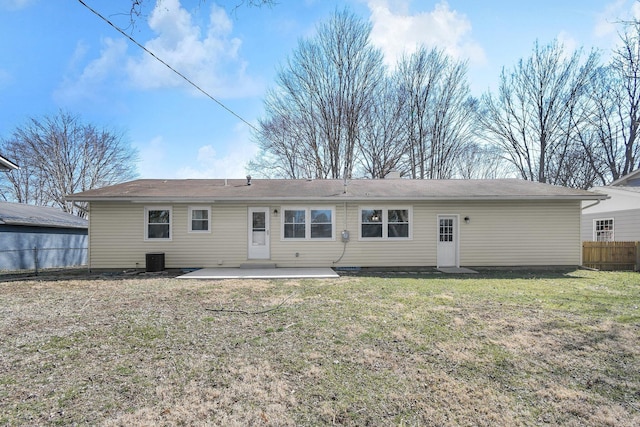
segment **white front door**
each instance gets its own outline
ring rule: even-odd
[[[269,208],[264,208],[249,208],[248,215],[248,259],[270,259],[270,249]]]
[[[437,267],[459,267],[458,254],[458,215],[438,215],[438,231],[437,254]]]

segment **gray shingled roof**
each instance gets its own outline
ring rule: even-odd
[[[84,229],[88,228],[88,221],[77,216],[64,212],[57,208],[29,205],[17,203],[0,202],[0,224],[13,225],[64,228],[79,228]]]
[[[348,180],[345,188],[343,180],[268,180],[254,179],[249,186],[246,180],[205,179],[167,180],[142,179],[67,196],[69,200],[80,201],[173,201],[177,202],[210,201],[326,200],[344,201],[381,200],[485,200],[508,199],[529,199],[534,200],[557,199],[593,200],[607,198],[604,194],[515,179],[485,180],[424,180],[392,179],[372,180],[360,179]]]

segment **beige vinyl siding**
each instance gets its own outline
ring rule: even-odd
[[[470,204],[468,208],[458,205],[461,214],[460,235],[460,265],[477,266],[499,266],[528,265],[532,266],[559,265],[581,265],[580,224],[580,202],[566,202],[532,202],[486,203]],[[470,217],[470,223],[466,224],[463,219],[466,215]]]
[[[272,225],[272,259],[279,266],[327,266],[331,267],[346,266],[409,266],[424,265],[424,256],[427,251],[427,246],[425,241],[413,239],[405,240],[359,240],[359,204],[351,203],[347,204],[347,216],[345,224],[344,204],[327,205],[315,202],[314,207],[335,206],[336,235],[333,241],[316,241],[312,239],[303,241],[281,239],[280,234],[281,221],[279,217]],[[350,232],[350,239],[346,246],[346,250],[341,238],[341,232],[346,229]],[[387,203],[374,204],[382,207],[411,206],[411,203]],[[415,211],[414,211],[414,234],[416,230]],[[344,257],[340,258],[344,249]],[[420,224],[417,229],[423,229]]]
[[[427,202],[417,203],[403,202],[378,204],[390,208],[397,205],[411,205],[413,210],[412,238],[408,240],[389,241],[372,241],[358,240],[358,205],[349,205],[348,227],[352,235],[345,254],[339,266],[435,266],[437,258],[437,215],[459,215],[459,243],[460,265],[474,266],[553,265],[579,265],[581,261],[580,236],[580,203],[576,201],[558,202],[502,202],[491,202]],[[340,209],[337,209],[338,224],[337,229],[342,230]],[[471,219],[469,225],[463,221],[466,215]]]
[[[145,268],[145,254],[151,252],[165,252],[165,267],[170,268],[182,268],[212,266],[236,266],[246,261],[247,240],[246,236],[247,218],[247,209],[245,205],[221,205],[211,204],[211,233],[188,233],[188,204],[180,204],[152,203],[148,205],[136,203],[120,203],[92,202],[90,208],[90,268]],[[144,206],[172,206],[171,231],[172,237],[170,241],[162,241],[144,240]]]
[[[272,224],[271,229],[271,258],[278,266],[287,267],[303,267],[333,266],[333,261],[339,258],[343,246],[340,236],[344,222],[344,214],[343,205],[320,203],[299,204],[295,207],[306,206],[317,208],[334,208],[335,234],[333,240],[321,239],[310,239],[304,240],[286,239],[282,238],[282,216],[286,208],[294,205],[286,204],[272,206],[271,211],[278,209],[278,216],[271,215]]]
[[[188,204],[149,203],[149,206],[172,206],[172,241],[144,241],[144,203],[128,203],[92,202],[90,208],[90,268],[144,268],[146,252],[164,252],[166,268],[211,267],[235,267],[247,262],[248,220],[248,207],[270,207],[270,262],[282,267],[302,266],[306,267],[321,266],[336,267],[435,266],[437,255],[437,216],[449,214],[459,215],[459,244],[460,264],[468,266],[580,265],[580,201],[543,202],[507,201],[461,202],[413,202],[409,201],[385,202],[348,203],[345,221],[344,203],[308,202],[296,206],[331,207],[335,209],[335,235],[333,240],[286,240],[281,237],[282,207],[292,204],[273,201],[266,204],[239,204],[211,203],[211,233],[188,233]],[[410,207],[412,211],[411,235],[409,239],[395,240],[359,240],[359,206],[387,208]],[[350,239],[342,256],[345,246],[341,239],[341,230],[350,231]],[[465,224],[464,216],[470,216],[470,224]],[[210,206],[199,202],[196,206]]]
[[[336,204],[336,241],[281,241],[280,236],[280,218],[272,218],[272,260],[280,266],[357,266],[364,267],[387,266],[435,266],[437,255],[437,216],[447,214],[459,215],[460,264],[469,266],[558,265],[580,265],[580,203],[576,201],[556,202],[500,202],[429,202],[413,203],[406,201],[389,203],[348,203],[346,227],[343,204]],[[391,208],[398,206],[411,206],[413,218],[411,239],[406,240],[359,240],[359,209],[361,205]],[[341,261],[335,263],[341,256],[344,247],[339,234],[345,229],[349,230],[351,236]],[[470,216],[470,224],[464,222],[464,216]]]

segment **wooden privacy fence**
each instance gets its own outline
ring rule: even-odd
[[[640,271],[640,242],[595,242],[585,241],[583,244],[583,266],[603,270],[625,270]]]

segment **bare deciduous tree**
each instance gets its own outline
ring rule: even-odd
[[[135,21],[146,13],[147,8],[151,2],[151,7],[156,4],[161,4],[163,0],[131,0],[131,6],[129,12],[132,25],[135,25]],[[278,0],[227,0],[222,3],[228,3],[234,11],[244,6],[251,7],[273,6],[277,4]],[[198,4],[206,2],[206,0],[197,0]]]
[[[363,115],[359,143],[358,161],[360,165],[359,169],[362,175],[371,178],[383,178],[392,171],[407,172],[403,166],[402,161],[407,149],[406,138],[406,127],[404,123],[405,104],[406,100],[402,95],[394,81],[390,79],[385,79],[378,89],[378,93],[369,109],[368,113]]]
[[[360,140],[363,116],[371,111],[379,85],[384,76],[381,52],[370,44],[369,37],[371,26],[350,12],[336,12],[329,21],[320,25],[315,38],[300,41],[297,48],[279,73],[276,80],[277,88],[270,91],[265,101],[266,117],[261,123],[256,138],[262,151],[269,151],[275,142],[279,149],[270,151],[275,163],[288,164],[295,158],[296,173],[288,169],[287,175],[298,175],[302,172],[310,173],[312,178],[333,178],[350,177],[355,167],[358,144]],[[278,142],[272,140],[274,126],[278,127],[279,137],[291,139]]]
[[[569,175],[576,169],[574,165],[577,141],[576,132],[585,116],[579,110],[583,100],[587,95],[586,88],[598,64],[598,55],[593,51],[583,62],[581,51],[566,56],[561,44],[554,42],[543,47],[536,43],[532,56],[525,61],[521,59],[511,72],[503,70],[497,96],[488,93],[483,96],[484,111],[478,116],[489,138],[504,150],[505,154],[523,179],[562,185],[585,186],[589,183],[579,184]]]
[[[2,142],[2,151],[19,160],[21,168],[7,173],[2,180],[2,189],[5,199],[30,204],[57,206],[66,211],[85,217],[85,212],[66,201],[66,195],[128,180],[136,176],[135,167],[137,160],[137,153],[123,140],[123,136],[81,121],[77,116],[60,111],[56,116],[47,116],[42,119],[32,118],[23,126],[16,129],[11,137]]]
[[[636,168],[640,168],[640,147],[638,134],[640,123],[640,24],[637,20],[627,24],[624,32],[621,36],[621,46],[615,51],[611,67],[618,79],[622,91],[618,114],[620,121],[621,136],[624,144],[624,163],[620,171],[621,176],[631,172]],[[614,179],[619,177],[614,175]]]
[[[463,179],[491,179],[504,178],[509,176],[511,172],[501,155],[501,151],[498,147],[483,145],[477,142],[466,144],[464,149],[457,155],[456,162],[455,177]]]
[[[411,55],[403,57],[398,65],[397,72],[400,91],[406,97],[404,126],[408,145],[405,163],[411,177],[421,179],[432,179],[451,178],[454,173],[456,158],[466,143],[470,143],[474,132],[474,121],[468,119],[474,115],[475,103],[469,96],[469,90],[466,81],[466,63],[454,61],[440,50],[421,48]]]

